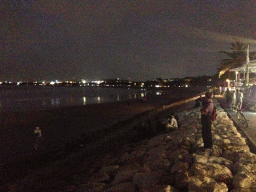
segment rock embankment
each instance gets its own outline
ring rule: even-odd
[[[91,177],[82,182],[76,191],[102,191],[115,192],[122,191],[139,192],[152,191],[158,192],[164,191],[168,192],[183,191],[196,192],[200,191],[239,192],[247,192],[256,191],[256,155],[251,153],[246,141],[237,130],[225,111],[217,104],[217,110],[218,116],[212,127],[213,139],[213,149],[204,149],[201,133],[200,114],[199,108],[190,110],[186,112],[177,113],[181,127],[176,131],[159,135],[152,138],[148,139],[122,147],[118,153],[107,155],[94,165],[91,170]]]

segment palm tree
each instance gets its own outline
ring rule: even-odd
[[[231,43],[231,48],[230,46],[231,51],[232,52],[222,51],[219,52],[225,54],[230,57],[226,59],[221,59],[221,61],[219,67],[219,77],[220,77],[224,74],[230,69],[242,66],[243,62],[244,64],[246,60],[246,51],[247,47],[246,46],[242,41],[237,39],[234,43]]]

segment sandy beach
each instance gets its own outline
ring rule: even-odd
[[[0,156],[2,157],[0,163],[3,167],[7,162],[10,166],[14,162],[18,162],[27,158],[33,158],[35,154],[33,147],[35,139],[33,133],[35,127],[38,126],[42,129],[43,140],[40,147],[41,152],[46,151],[62,150],[66,144],[75,141],[80,138],[81,134],[91,135],[96,132],[99,134],[104,130],[125,120],[131,120],[140,114],[147,111],[151,111],[169,104],[175,101],[183,99],[190,96],[197,95],[202,92],[202,88],[198,88],[196,89],[178,89],[168,94],[160,95],[148,96],[145,101],[137,100],[132,100],[120,102],[95,104],[85,106],[65,107],[52,110],[36,111],[25,113],[7,113],[3,115],[1,134],[1,141],[0,145],[1,151]]]

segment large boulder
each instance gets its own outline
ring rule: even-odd
[[[112,179],[110,179],[110,175],[104,172],[99,172],[94,174],[93,174],[90,180],[94,182],[95,183],[101,183],[108,182]]]
[[[173,162],[182,161],[190,163],[191,161],[190,156],[188,150],[181,148],[177,150],[172,153],[171,156],[170,156],[167,158],[173,161]]]
[[[194,134],[192,135],[186,136],[183,140],[181,144],[183,146],[189,150],[194,146],[195,142],[195,135]]]
[[[159,146],[151,149],[147,152],[147,156],[159,157],[160,158],[164,158],[168,157],[166,155],[166,147],[164,146]]]
[[[181,170],[175,173],[175,187],[181,189],[186,189],[188,187],[189,183],[189,179],[190,175],[188,171],[186,170]]]
[[[122,155],[119,160],[122,163],[128,163],[126,164],[132,163],[138,161],[136,162],[141,162],[144,158],[145,153],[146,155],[146,148],[141,148],[137,149],[131,152],[130,154],[127,152]]]
[[[137,192],[136,188],[134,184],[130,182],[125,182],[127,183],[121,183],[111,187],[106,190],[108,192],[125,192],[123,191],[128,192]]]
[[[87,191],[85,192],[89,191],[87,192],[101,191],[105,191],[106,187],[106,184],[104,183],[91,182],[89,183],[80,185],[77,189],[76,192],[83,192]]]
[[[254,164],[256,163],[256,154],[246,151],[241,152],[243,153],[238,153],[237,156],[237,161],[240,162],[241,162],[245,164],[249,163]]]
[[[172,166],[171,170],[171,174],[175,175],[176,173],[180,172],[184,172],[188,170],[189,168],[189,164],[184,162],[179,161],[177,162]]]
[[[256,175],[256,164],[249,163],[247,164],[238,163],[237,166],[238,164],[236,172],[240,174],[253,173]]]
[[[149,188],[157,185],[161,179],[163,173],[159,171],[144,171],[146,172],[136,173],[134,176],[132,182],[140,191],[149,189]]]
[[[133,176],[136,172],[136,170],[128,170],[124,171],[121,171],[117,173],[114,179],[115,180],[111,182],[110,185],[112,186],[120,183],[131,182],[133,178]]]
[[[165,145],[166,141],[165,143],[165,137],[164,135],[160,135],[155,137],[154,137],[149,140],[147,146],[148,149],[151,149],[158,146],[162,146]]]
[[[159,157],[154,156],[151,156],[147,157],[144,161],[144,166],[150,168],[148,169],[155,171],[164,170],[168,169],[167,170],[171,167],[172,163],[167,159]]]
[[[178,192],[178,190],[170,185],[159,185],[152,187],[149,189],[144,192],[148,191],[149,192],[149,191],[152,192]]]
[[[223,157],[234,162],[234,163],[239,160],[242,154],[244,154],[248,152],[250,152],[250,148],[246,145],[242,146],[232,146],[231,148],[227,149],[222,152],[222,157]]]
[[[232,136],[234,137],[230,137],[229,139],[233,145],[240,146],[242,146],[247,145],[246,140],[245,138],[236,136]]]
[[[232,169],[233,163],[233,162],[229,160],[222,157],[211,156],[208,158],[208,162],[211,163],[213,163],[223,165],[229,169],[230,170]]]
[[[139,161],[143,160],[144,156],[145,155],[147,150],[145,149],[147,148],[141,148],[139,149],[138,149],[134,151],[130,154],[129,159],[135,161]]]
[[[234,176],[233,183],[233,187],[236,189],[251,189],[251,191],[256,191],[256,176],[255,174],[249,173],[245,174],[241,173],[242,174],[237,174]]]
[[[117,173],[121,171],[127,171],[134,170],[138,172],[139,172],[143,169],[140,163],[134,162],[133,163],[127,164],[125,164],[119,167],[120,168],[116,171]]]
[[[213,179],[208,177],[200,176],[194,176],[190,178],[188,186],[188,192],[223,192],[228,192],[228,188],[225,183],[221,182],[217,182]]]
[[[195,154],[192,154],[193,159],[193,163],[197,164],[198,163],[206,164],[208,162],[208,158],[210,157],[207,156],[194,153]]]
[[[193,164],[190,170],[190,171],[192,174],[192,175],[204,177],[209,177],[219,182],[223,182],[227,184],[229,186],[233,178],[232,172],[225,166],[219,164],[211,163],[205,163],[207,164],[200,163],[196,163],[194,164]]]
[[[100,170],[99,169],[99,173],[106,173],[110,175],[110,174],[114,174],[114,172],[121,166],[117,165],[111,165],[107,166],[102,166]]]
[[[174,134],[170,137],[173,138],[168,142],[168,146],[169,145],[173,146],[172,145],[180,146],[183,140],[182,132],[178,131],[175,132],[179,134]]]

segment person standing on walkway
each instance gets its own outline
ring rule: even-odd
[[[232,90],[231,94],[232,92],[232,110],[236,105],[236,91],[234,90]]]
[[[231,107],[232,99],[232,94],[229,89],[228,87],[227,90],[225,94],[226,98],[226,104],[228,108]]]
[[[216,109],[213,101],[212,100],[212,96],[213,94],[209,92],[206,92],[205,97],[202,103],[201,115],[202,133],[203,140],[204,144],[204,148],[212,148],[212,139],[211,126],[212,122],[214,119],[212,118],[216,112]]]
[[[236,105],[238,108],[236,109],[241,110],[243,98],[243,94],[238,88],[236,91]]]

